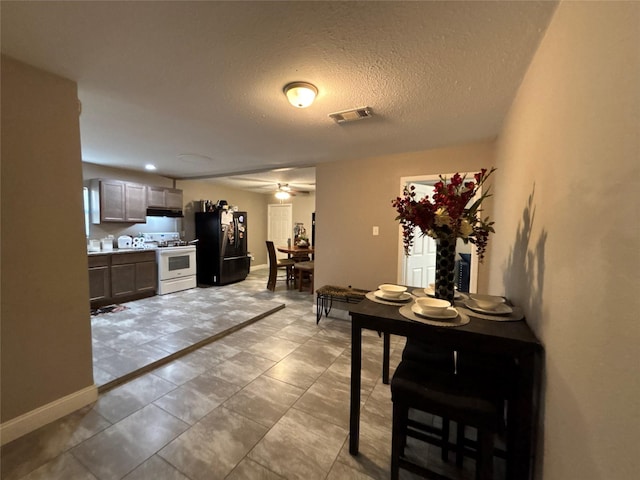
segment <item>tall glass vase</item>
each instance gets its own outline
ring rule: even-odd
[[[447,300],[453,303],[455,291],[455,268],[456,246],[456,240],[455,236],[442,236],[435,241],[437,246],[436,253],[435,290],[435,297]]]

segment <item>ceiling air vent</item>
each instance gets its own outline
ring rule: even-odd
[[[348,110],[329,114],[329,117],[333,119],[336,123],[341,124],[358,120],[371,117],[373,114],[369,107],[362,107],[356,109]]]

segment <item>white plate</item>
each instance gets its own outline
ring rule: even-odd
[[[389,297],[385,296],[383,292],[380,290],[378,290],[373,293],[376,297],[386,301],[397,302],[406,302],[412,298],[411,294],[407,292],[402,293],[400,296],[396,297]]]
[[[435,297],[435,292],[433,288],[428,287],[423,289],[426,295],[431,297]],[[462,298],[462,294],[456,290],[454,293],[454,299],[460,299]]]
[[[434,315],[423,313],[418,304],[414,303],[411,307],[412,312],[417,315],[426,318],[436,320],[447,320],[455,318],[459,315],[457,311],[454,307],[449,307],[445,310],[443,315]]]
[[[464,303],[470,309],[479,313],[483,313],[493,315],[502,315],[509,314],[513,312],[513,310],[510,306],[503,303],[497,305],[495,309],[491,310],[482,308],[477,305],[475,301],[471,299],[467,299]]]

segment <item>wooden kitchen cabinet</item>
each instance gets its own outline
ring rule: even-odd
[[[164,208],[165,204],[165,188],[163,187],[147,186],[147,205],[150,207],[160,207]]]
[[[126,222],[141,223],[146,223],[146,212],[147,208],[146,201],[146,187],[143,185],[129,183],[125,183],[125,214]]]
[[[147,206],[151,208],[182,209],[183,207],[183,191],[178,189],[154,186],[147,186]]]
[[[107,300],[111,297],[110,257],[109,255],[96,255],[89,257],[89,280],[90,300],[91,304]]]
[[[112,255],[111,273],[112,283],[112,296],[115,298],[133,295],[144,294],[151,292],[155,295],[156,287],[156,257],[153,251],[146,252],[136,252],[124,253]]]
[[[145,185],[138,184],[116,180],[94,179],[90,181],[91,203],[91,218],[93,224],[111,222],[142,223],[146,223],[146,212],[147,206],[146,189]]]
[[[112,296],[115,301],[118,301],[119,297],[130,296],[135,293],[135,277],[136,269],[135,264],[125,264],[123,265],[112,265],[111,269],[112,291]]]
[[[135,284],[136,292],[146,292],[151,291],[155,292],[157,288],[157,267],[154,255],[154,261],[139,262],[135,264],[136,270],[135,278],[136,278]]]
[[[98,218],[100,222],[121,221],[125,221],[125,191],[123,182],[109,181],[100,181],[97,186],[97,193],[95,205],[98,210]]]
[[[165,203],[167,208],[174,209],[183,209],[183,194],[182,190],[176,189],[165,189]]]
[[[136,251],[120,252],[103,255],[89,255],[90,301],[91,307],[95,308],[110,304],[134,300],[155,295],[157,288],[157,266],[155,252],[151,251],[140,252]],[[101,287],[106,294],[101,295]],[[100,271],[105,277],[99,276]]]

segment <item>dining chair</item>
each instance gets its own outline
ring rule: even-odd
[[[405,457],[404,453],[408,436],[436,445],[441,445],[449,439],[420,434],[416,435],[409,427],[408,420],[409,409],[414,409],[454,421],[460,425],[477,428],[477,441],[473,443],[474,449],[473,454],[476,460],[476,480],[491,480],[493,473],[494,435],[504,431],[504,404],[502,395],[483,384],[483,379],[444,371],[438,368],[430,369],[424,364],[409,360],[402,360],[396,370],[391,383],[391,390],[393,407],[391,471],[391,480],[398,480],[400,467],[428,478],[445,478],[423,465],[414,462]]]
[[[309,288],[309,292],[312,293],[314,292],[314,261],[307,261],[305,262],[298,262],[294,263],[294,274],[298,287],[299,291],[303,291],[303,283],[306,277],[308,280]]]
[[[277,259],[275,247],[273,241],[266,241],[266,245],[268,253],[269,265],[269,274],[267,286],[267,289],[271,291],[275,290],[276,281],[278,280],[278,270],[285,270],[285,275],[283,279],[286,281],[287,287],[293,280],[293,267],[295,263],[292,259]]]

